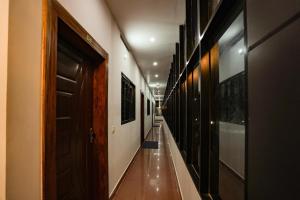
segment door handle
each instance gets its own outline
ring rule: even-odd
[[[94,141],[96,137],[96,135],[93,129],[94,128],[90,128],[88,136],[89,137],[89,141],[91,144],[95,142]]]

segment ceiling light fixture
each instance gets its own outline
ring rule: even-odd
[[[155,77],[158,78],[160,76],[157,74],[155,74]]]
[[[159,64],[157,62],[153,62],[153,66],[157,66]]]
[[[245,54],[246,54],[246,49],[245,48],[241,48],[238,50],[238,54],[242,55]]]
[[[157,40],[153,37],[150,37],[149,41],[152,43],[153,43]]]

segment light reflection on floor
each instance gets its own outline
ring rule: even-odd
[[[180,200],[181,198],[177,181],[175,172],[170,155],[170,151],[168,146],[165,141],[165,137],[163,132],[161,126],[159,127],[153,127],[152,131],[148,134],[147,140],[155,141],[159,141],[159,149],[141,149],[138,153],[136,157],[134,162],[128,170],[124,178],[114,196],[112,199],[115,200]]]

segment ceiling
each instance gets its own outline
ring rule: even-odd
[[[172,57],[175,52],[175,43],[179,41],[179,25],[184,23],[185,17],[185,0],[107,0],[107,3],[111,10],[120,28],[126,39],[130,49],[135,57],[150,87],[154,90],[154,94],[157,94],[157,86],[159,85],[160,96],[163,97],[172,60]],[[153,62],[157,62],[157,66],[153,66]],[[158,77],[154,77],[157,73]]]

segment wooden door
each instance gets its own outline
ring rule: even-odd
[[[91,186],[89,177],[94,176],[90,170],[91,158],[91,144],[93,139],[92,130],[92,118],[93,108],[92,83],[93,69],[88,64],[88,59],[81,53],[64,41],[58,40],[57,63],[57,72],[56,77],[57,81],[56,92],[56,122],[57,126],[56,131],[56,183],[57,199],[71,200],[75,200],[91,199]]]
[[[140,99],[141,105],[141,114],[140,112],[141,116],[141,120],[140,124],[141,122],[140,128],[141,126],[140,134],[141,132],[141,145],[143,145],[144,141],[144,95],[145,94],[141,93],[141,101]]]

